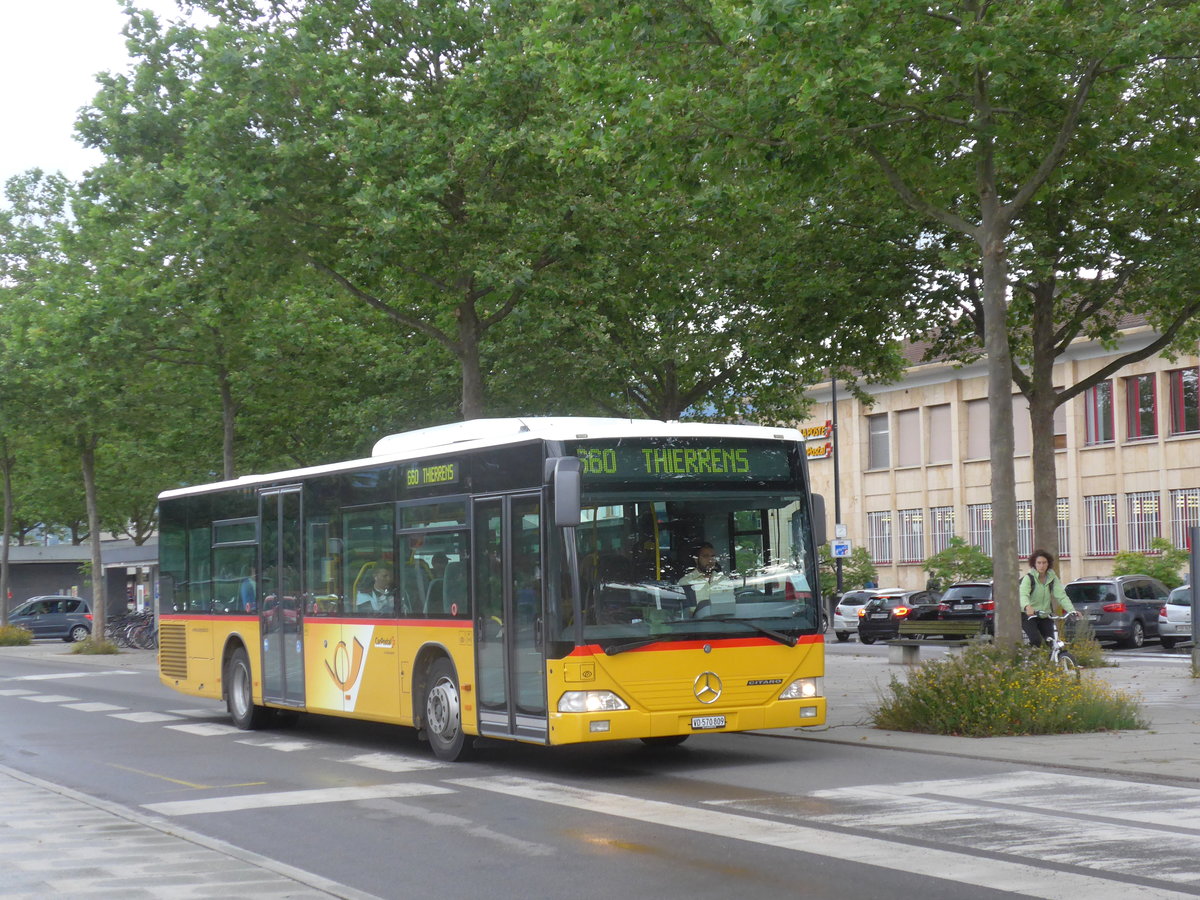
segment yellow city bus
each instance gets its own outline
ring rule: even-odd
[[[626,739],[673,745],[693,734],[818,725],[825,721],[824,644],[815,552],[824,509],[808,490],[803,440],[793,429],[586,418],[526,418],[471,421],[384,437],[366,459],[166,491],[160,497],[160,677],[164,684],[187,694],[224,700],[235,725],[246,730],[303,712],[415,726],[442,760],[468,755],[477,736],[550,745]]]

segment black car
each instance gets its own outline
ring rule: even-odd
[[[903,620],[930,620],[930,634],[937,634],[936,621],[938,614],[938,605],[929,591],[888,591],[875,593],[860,609],[858,631],[859,641],[864,644],[871,644],[878,640],[890,640],[898,637],[899,622]]]
[[[992,582],[988,581],[958,582],[947,589],[940,599],[939,608],[939,619],[953,621],[968,621],[975,620],[981,622],[981,628],[986,634],[994,635],[994,602],[992,594]]]

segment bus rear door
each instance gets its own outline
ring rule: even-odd
[[[305,703],[303,630],[300,576],[303,562],[302,548],[301,487],[295,486],[260,491],[260,503],[263,571],[259,580],[259,598],[262,662],[263,702],[302,707]]]

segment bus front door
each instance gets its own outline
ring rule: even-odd
[[[305,701],[304,678],[303,630],[300,576],[302,563],[301,491],[298,485],[285,488],[262,491],[260,497],[262,568],[259,597],[263,698],[265,702],[302,707]]]
[[[542,538],[539,494],[521,494],[474,501],[474,550],[472,554],[475,591],[475,623],[478,702],[480,731],[484,735],[547,743],[548,731],[543,633],[543,598],[541,572]]]

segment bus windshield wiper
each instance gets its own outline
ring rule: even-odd
[[[663,640],[664,636],[660,635],[651,638],[634,640],[619,644],[610,645],[604,649],[607,655],[613,655],[657,643]]]
[[[768,628],[752,620],[729,615],[708,616],[700,621],[710,621],[731,622],[745,625],[763,634],[780,643],[793,648],[799,643],[798,638]]]

